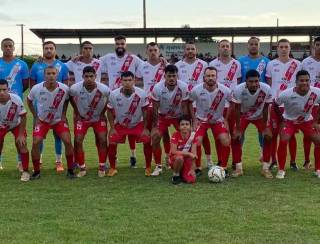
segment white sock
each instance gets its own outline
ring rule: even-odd
[[[136,157],[136,150],[134,149],[132,150],[131,151],[131,157]]]
[[[60,154],[56,154],[56,162],[62,162],[62,155]]]
[[[263,170],[268,170],[270,165],[271,164],[267,162],[263,162],[262,165]]]
[[[211,155],[209,154],[207,155],[206,156],[207,162],[211,162]]]
[[[236,164],[236,169],[241,169],[242,171],[242,162]]]
[[[175,173],[174,171],[173,176],[179,176],[181,174],[177,173]]]

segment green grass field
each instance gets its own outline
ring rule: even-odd
[[[249,127],[247,132],[243,159],[245,172],[245,176],[237,179],[227,179],[223,184],[210,184],[204,174],[196,184],[173,186],[170,182],[171,172],[166,172],[158,178],[144,177],[142,147],[138,147],[138,169],[128,168],[129,149],[127,144],[119,147],[119,174],[112,178],[97,178],[97,154],[91,129],[85,143],[86,155],[89,174],[83,178],[69,181],[64,174],[58,176],[54,170],[53,135],[48,135],[44,151],[42,178],[38,181],[23,183],[19,181],[19,174],[16,168],[16,155],[11,134],[8,134],[4,148],[4,170],[0,172],[0,243],[175,243],[320,243],[319,227],[320,223],[320,180],[312,177],[312,173],[301,170],[295,173],[288,169],[286,179],[281,181],[276,179],[266,180],[260,176],[259,154],[257,136],[253,127]],[[301,167],[303,157],[300,136],[298,142],[298,162]],[[28,126],[29,148],[31,144],[31,119],[29,114]]]

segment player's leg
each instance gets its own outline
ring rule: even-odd
[[[62,142],[58,135],[54,132],[53,133],[54,139],[55,151],[56,159],[55,163],[56,171],[59,172],[63,172],[64,170],[64,168],[62,162]]]
[[[118,124],[117,123],[114,127],[115,132],[112,134],[109,133],[108,138],[109,136],[109,144],[108,155],[110,166],[110,168],[107,174],[108,177],[112,177],[116,175],[118,172],[118,170],[116,168],[116,161],[117,149],[117,145],[120,143],[124,143],[127,133],[127,129],[123,127]]]
[[[172,179],[172,183],[176,185],[177,184],[181,183],[181,178],[180,173],[183,166],[184,159],[183,156],[179,155],[181,156],[174,156],[170,157],[170,162],[173,173]]]
[[[16,147],[21,158],[21,163],[23,171],[21,174],[21,176],[20,180],[25,182],[30,180],[30,175],[28,171],[29,165],[29,152],[27,146],[26,135],[27,135],[25,131],[24,134],[24,138],[25,142],[22,144],[17,142],[17,139],[19,135],[19,128],[17,127],[13,129],[12,132],[15,138],[15,141]]]
[[[131,153],[130,158],[130,166],[131,168],[135,168],[136,166],[136,138],[133,136],[128,136],[129,145]]]
[[[98,143],[97,148],[99,160],[99,164],[98,175],[100,177],[104,177],[105,175],[106,167],[106,163],[108,151],[107,138],[107,127],[105,121],[100,121],[93,124],[93,127],[96,140]]]
[[[213,164],[211,156],[211,145],[207,132],[204,136],[202,145],[203,145],[204,150],[206,157],[207,164],[207,168],[209,168],[213,166]]]
[[[298,169],[298,167],[296,163],[296,157],[297,147],[297,143],[295,135],[293,135],[289,142],[289,146],[290,160],[290,167],[293,171],[297,171]]]
[[[170,136],[168,128],[167,130],[163,132],[162,139],[162,141],[164,149],[165,154],[164,161],[165,165],[167,168],[170,167],[169,162],[170,146],[171,148],[170,140]]]
[[[311,146],[312,142],[308,137],[304,136],[303,139],[304,155],[305,159],[304,163],[304,167],[306,170],[310,168],[311,167],[310,160],[310,156]]]
[[[155,162],[156,166],[154,170],[151,175],[154,176],[159,176],[162,172],[161,156],[162,152],[160,143],[162,138],[163,138],[163,134],[167,131],[169,126],[170,126],[170,122],[167,120],[163,118],[159,118],[158,125],[158,133],[152,135],[152,139],[151,137],[152,143],[152,149]]]
[[[183,157],[183,164],[182,168],[180,172],[183,182],[190,184],[192,184],[196,182],[196,176],[195,171],[192,166],[192,159],[189,157]]]

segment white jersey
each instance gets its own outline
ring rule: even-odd
[[[137,71],[138,67],[142,61],[136,55],[130,54],[126,54],[122,57],[120,58],[115,54],[117,53],[109,53],[99,59],[102,61],[102,73],[107,73],[108,75],[109,84],[108,84],[110,89],[113,90],[119,88],[121,85],[121,81],[120,77],[122,72],[126,71],[130,71],[135,75]]]
[[[193,88],[190,94],[190,100],[196,103],[196,116],[199,120],[213,124],[224,121],[223,113],[225,105],[231,101],[231,90],[227,87],[221,84],[217,83],[217,86],[215,90],[211,92],[205,88],[204,84],[200,84]]]
[[[141,78],[142,78],[144,86],[143,87],[148,96],[151,97],[151,93],[155,85],[159,82],[164,80],[164,70],[166,65],[162,62],[161,62],[156,65],[154,65],[150,64],[147,60],[139,65],[136,75],[136,77]]]
[[[272,79],[272,83],[271,87],[272,93],[273,98],[277,98],[281,92],[287,89],[287,88],[291,88],[295,86],[296,75],[299,70],[301,70],[301,64],[298,60],[292,59],[291,59],[286,63],[284,63],[277,59],[274,59],[267,64],[266,75],[267,78],[271,78]]]
[[[155,85],[155,86],[152,92],[152,99],[160,103],[159,108],[159,114],[166,117],[167,118],[176,118],[180,117],[183,113],[182,112],[182,102],[190,100],[189,99],[189,94],[187,85],[183,82],[179,80],[178,79],[176,87],[171,91],[166,87],[165,82],[166,81],[162,81]]]
[[[99,121],[101,113],[102,113],[106,105],[108,98],[110,94],[110,89],[105,85],[101,83],[96,83],[96,88],[90,92],[84,87],[84,82],[80,82],[75,84],[70,87],[70,94],[74,99],[78,110],[81,117],[86,121],[90,122],[94,122]]]
[[[64,84],[57,82],[57,86],[54,91],[49,91],[44,85],[45,81],[40,83],[33,86],[27,98],[31,101],[37,101],[36,105],[37,107],[37,113],[39,120],[50,124],[51,125],[55,124],[61,121],[62,116],[63,108],[65,101],[69,99],[69,87]]]
[[[111,92],[108,105],[108,108],[114,111],[115,115],[115,122],[120,124],[126,127],[131,128],[135,127],[137,124],[143,120],[143,108],[148,107],[149,103],[147,95],[145,91],[137,87],[134,87],[134,93],[132,93],[130,97],[126,97],[122,92],[122,88],[119,88]]]
[[[178,61],[175,65],[177,66],[178,70],[178,76],[181,81],[185,82],[188,86],[189,91],[191,91],[193,87],[203,82],[204,71],[207,66],[208,68],[208,64],[204,61],[199,59],[197,59],[191,64],[188,63],[183,60]]]
[[[269,104],[272,103],[272,98],[271,89],[269,85],[260,82],[259,88],[257,90],[254,94],[251,94],[248,89],[245,82],[238,85],[235,89],[232,94],[232,100],[233,102],[241,105],[241,116],[249,120],[255,120],[259,119],[263,117],[263,111],[265,104]]]
[[[10,93],[9,94],[10,98],[5,105],[0,103],[0,129],[5,129],[10,130],[16,127],[20,124],[21,120],[21,116],[26,114],[27,113],[25,109],[22,101],[20,97],[17,95]]]
[[[238,79],[242,78],[241,77],[241,66],[240,62],[232,58],[228,64],[224,64],[219,58],[217,58],[212,61],[209,64],[210,67],[215,67],[217,70],[217,82],[218,82],[231,89],[233,91],[238,83]]]
[[[308,57],[302,61],[302,69],[308,71],[310,75],[310,77],[311,85],[316,87],[320,88],[320,61],[315,60],[312,56]]]
[[[313,119],[312,114],[312,109],[314,106],[319,104],[320,100],[320,89],[315,87],[310,86],[310,91],[304,96],[299,95],[296,91],[296,87],[283,91],[275,101],[279,106],[283,104],[284,106],[284,111],[283,115],[284,119],[285,119],[299,123],[312,120]]]
[[[83,80],[82,75],[83,77],[83,69],[88,66],[90,66],[94,68],[96,72],[96,82],[100,82],[101,80],[101,75],[102,63],[100,60],[93,58],[91,62],[89,64],[81,62],[81,61],[74,62],[71,60],[66,63],[66,67],[67,66],[69,71],[74,73],[75,79],[75,83],[77,83]]]

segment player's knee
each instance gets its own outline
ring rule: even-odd
[[[183,164],[184,160],[183,156],[176,156],[174,163],[178,165],[179,165]]]
[[[35,147],[40,147],[41,142],[42,144],[43,139],[41,138],[33,138],[32,146]]]
[[[106,145],[105,144],[107,143],[107,139],[106,135],[97,135],[97,139],[99,143],[100,144]]]
[[[230,137],[226,134],[221,134],[220,139],[220,143],[221,141],[222,146],[230,146],[231,142],[231,141]]]

